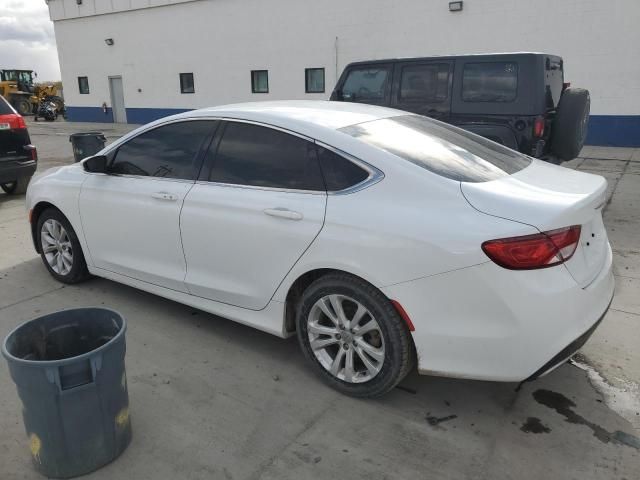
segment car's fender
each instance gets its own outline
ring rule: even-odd
[[[26,205],[31,217],[31,231],[34,242],[34,247],[38,250],[35,240],[35,228],[38,214],[48,203],[59,210],[68,220],[75,232],[82,247],[86,262],[90,267],[92,263],[82,229],[82,225],[79,208],[79,197],[82,184],[87,177],[80,163],[68,166],[52,168],[35,177],[29,185],[26,196]]]

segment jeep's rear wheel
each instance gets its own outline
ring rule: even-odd
[[[583,146],[586,137],[589,118],[590,106],[590,96],[588,90],[577,88],[567,88],[562,94],[558,107],[557,113],[553,127],[553,131],[551,141],[551,147],[552,151],[559,159],[567,161],[572,159],[578,156]]]

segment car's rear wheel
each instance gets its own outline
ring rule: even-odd
[[[32,177],[21,177],[16,180],[2,184],[0,186],[5,193],[10,194],[24,194],[26,191],[29,183]]]
[[[50,208],[42,212],[37,221],[37,239],[43,261],[46,267],[54,278],[61,282],[69,284],[77,283],[87,279],[89,274],[79,241],[75,232],[64,215],[56,209]]]
[[[305,356],[313,365],[325,382],[345,394],[360,397],[374,397],[382,395],[396,386],[406,375],[412,366],[413,356],[412,342],[408,329],[389,300],[376,288],[359,278],[344,273],[336,273],[324,276],[312,283],[304,292],[298,306],[297,315],[298,338]]]
[[[558,109],[553,126],[553,131],[551,141],[551,150],[559,159],[567,161],[577,157],[582,149],[586,138],[590,111],[590,96],[588,90],[577,88],[567,88],[562,94],[558,105]]]

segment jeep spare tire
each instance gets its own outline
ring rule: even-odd
[[[587,133],[590,109],[590,98],[589,91],[581,88],[567,88],[562,94],[559,103],[553,129],[551,141],[551,150],[559,159],[567,161],[577,157],[582,149]]]

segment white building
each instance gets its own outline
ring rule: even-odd
[[[273,99],[327,99],[340,73],[349,62],[368,59],[509,51],[543,51],[564,57],[565,81],[590,90],[592,99],[589,144],[640,145],[640,1],[631,0],[464,0],[462,11],[451,12],[447,0],[47,0],[56,35],[69,120],[86,121],[124,121],[140,123],[184,110],[234,102]],[[305,82],[306,69],[324,69],[324,93],[307,93],[306,87],[321,91],[321,70],[307,72],[314,77],[311,86]],[[253,93],[265,89],[268,75],[268,93]]]

